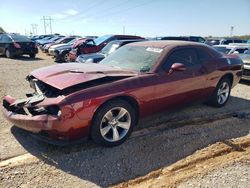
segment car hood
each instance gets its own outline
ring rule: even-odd
[[[250,54],[238,54],[241,59],[242,59],[243,63],[250,63]]]
[[[79,55],[77,59],[78,59],[79,62],[85,62],[86,60],[90,60],[90,58],[92,62],[97,62],[94,60],[104,59],[105,57],[105,55],[100,53],[90,53],[92,54],[87,54]]]
[[[70,63],[66,64],[54,65],[47,67],[41,68],[34,71],[30,74],[39,80],[60,90],[79,84],[99,79],[107,77],[126,77],[135,76],[139,73],[136,72],[123,70],[117,67],[112,67],[99,64],[89,63],[80,64],[78,63]]]

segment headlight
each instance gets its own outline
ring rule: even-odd
[[[93,63],[94,62],[92,58],[87,59],[85,62],[88,63]]]

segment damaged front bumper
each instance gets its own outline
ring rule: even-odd
[[[36,133],[43,131],[47,131],[52,130],[54,129],[54,125],[60,120],[60,110],[58,110],[57,115],[52,113],[56,113],[54,112],[48,112],[48,109],[41,107],[32,106],[44,100],[44,96],[37,96],[29,97],[25,99],[19,100],[14,99],[10,96],[5,96],[3,100],[3,104],[2,111],[5,118],[16,126],[22,129]]]

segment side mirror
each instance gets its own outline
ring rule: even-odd
[[[186,66],[184,64],[180,63],[176,63],[172,64],[172,65],[168,73],[168,75],[172,74],[174,70],[175,71],[185,71],[186,70]]]
[[[186,70],[186,66],[184,64],[180,63],[176,63],[172,64],[172,65],[170,70],[175,71],[185,71]]]

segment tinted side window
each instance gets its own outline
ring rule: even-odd
[[[2,39],[1,41],[5,43],[6,42],[11,42],[12,41],[10,37],[6,35],[4,35],[3,34]]]
[[[225,40],[223,44],[226,44],[233,43],[233,40]]]
[[[197,50],[198,57],[200,61],[204,61],[209,59],[211,56],[204,50],[199,48],[195,49]]]
[[[234,40],[234,43],[242,43],[242,40]]]
[[[192,67],[198,64],[198,60],[196,50],[191,48],[187,48],[189,49],[181,49],[173,51],[168,57],[166,61],[163,66],[164,69],[166,70],[170,68],[172,64],[177,63],[181,63],[185,65],[187,67]]]

